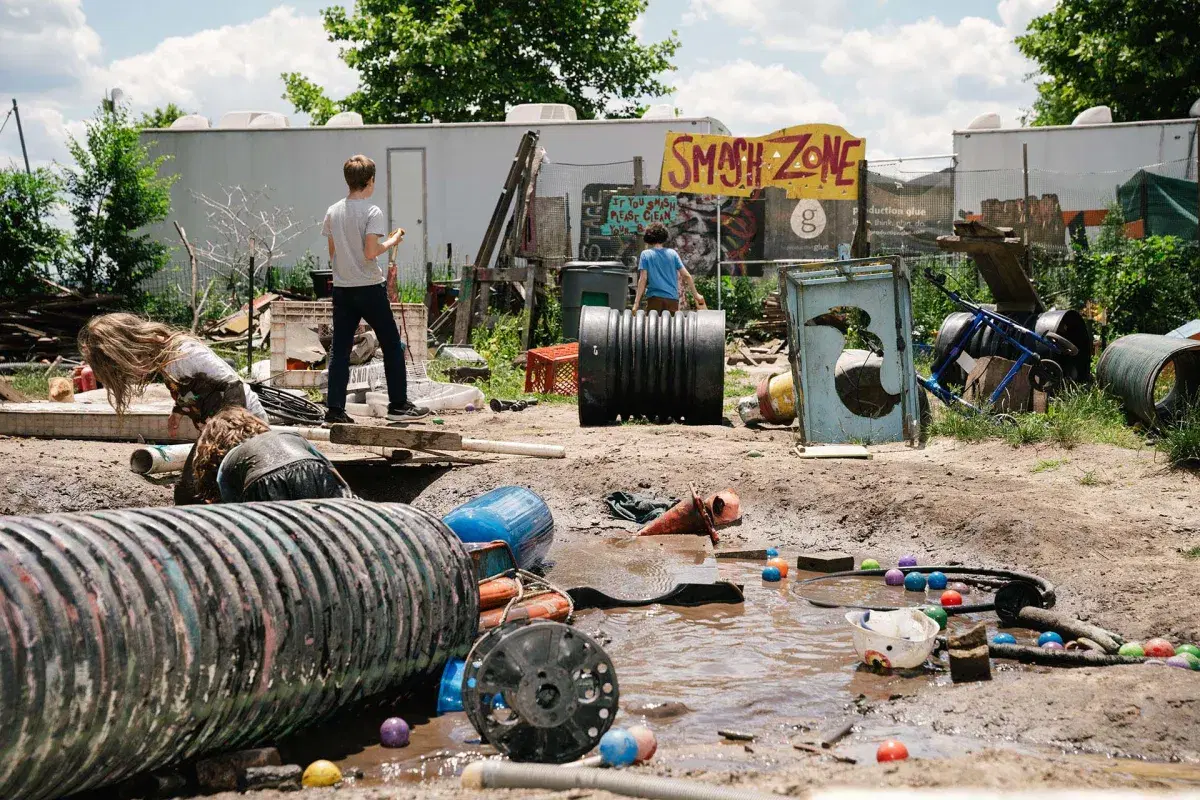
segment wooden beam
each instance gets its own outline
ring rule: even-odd
[[[531,267],[519,267],[507,269],[495,269],[475,268],[475,280],[481,283],[485,282],[502,282],[523,283],[527,281],[532,273]]]
[[[330,427],[330,442],[337,444],[404,449],[458,451],[462,450],[462,436],[457,433],[440,430],[412,428],[337,424]]]

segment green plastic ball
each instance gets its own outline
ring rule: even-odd
[[[874,559],[863,559],[860,565],[860,570],[876,570],[881,568],[880,563]]]
[[[1145,655],[1142,645],[1136,642],[1127,642],[1119,648],[1118,654],[1122,656],[1131,657],[1144,657]]]
[[[937,622],[940,630],[945,630],[947,626],[949,617],[948,613],[942,607],[926,606],[921,609],[927,616]]]
[[[1193,644],[1181,644],[1176,649],[1176,655],[1181,654],[1188,653],[1200,659],[1200,647]]]
[[[1189,663],[1191,669],[1195,671],[1200,671],[1200,657],[1190,652],[1183,652],[1177,651],[1176,657],[1184,659]]]

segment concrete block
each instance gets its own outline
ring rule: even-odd
[[[227,791],[234,791],[238,789],[240,778],[247,769],[259,767],[276,767],[282,764],[278,750],[274,748],[255,748],[221,755],[199,761],[196,765],[197,780],[201,788],[208,792]]]
[[[948,637],[948,647],[954,649],[968,650],[987,645],[987,629],[985,623],[979,623],[964,631]]]
[[[819,551],[798,554],[796,564],[797,570],[824,573],[830,573],[854,570],[854,557],[850,554],[838,551]]]
[[[302,790],[302,768],[298,765],[290,764],[281,766],[270,766],[250,767],[245,770],[237,787],[240,791],[271,790],[287,792]]]

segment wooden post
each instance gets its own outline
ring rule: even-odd
[[[721,222],[722,202],[722,198],[717,196],[716,203],[716,273],[717,307],[718,311],[722,309],[722,267],[721,263],[722,243],[722,226]]]
[[[253,360],[254,310],[254,288],[255,266],[255,240],[252,236],[249,240],[250,249],[248,275],[248,322],[246,346],[247,350],[247,376],[251,375]]]
[[[641,195],[645,193],[645,189],[643,173],[644,169],[643,160],[643,156],[635,156],[633,160],[634,186],[634,195]]]
[[[1200,246],[1200,120],[1198,120],[1196,126],[1196,169],[1197,191],[1197,245]]]
[[[868,162],[865,158],[859,163],[858,188],[858,199],[857,203],[858,215],[855,233],[852,240],[851,253],[851,258],[870,258],[870,250],[868,220],[869,199],[868,194]]]
[[[456,304],[456,312],[454,332],[454,343],[461,345],[469,344],[470,340],[471,321],[474,303],[474,264],[465,263],[462,268],[462,275],[459,294]]]
[[[525,302],[524,306],[525,322],[522,334],[522,348],[527,351],[531,347],[535,321],[535,315],[537,307],[536,299],[537,275],[541,267],[541,262],[530,259],[528,263],[528,272],[524,286],[525,292]]]
[[[1024,248],[1024,266],[1026,274],[1032,276],[1030,254],[1029,250],[1030,246],[1029,226],[1030,220],[1030,197],[1028,151],[1028,143],[1024,141],[1022,145],[1023,153],[1023,186],[1022,217],[1022,237]]]
[[[427,311],[427,319],[431,321],[435,318],[435,310],[436,296],[435,287],[433,281],[433,266],[432,261],[427,261],[425,267],[425,303]]]

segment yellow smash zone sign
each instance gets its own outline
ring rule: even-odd
[[[859,163],[865,155],[865,139],[853,136],[839,126],[817,124],[789,127],[764,136],[751,138],[671,132],[667,133],[660,184],[660,191],[668,192],[747,197],[763,187],[784,188],[790,199],[857,200],[859,189]]]

